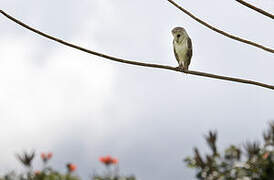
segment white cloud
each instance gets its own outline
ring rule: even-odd
[[[65,136],[69,134],[74,127],[81,128],[84,135],[87,130],[87,126],[94,125],[99,129],[104,129],[104,122],[96,118],[87,119],[85,123],[80,119],[85,117],[89,118],[90,114],[100,114],[105,103],[111,94],[114,72],[111,64],[104,63],[96,57],[62,47],[58,47],[48,55],[44,64],[40,67],[33,63],[32,51],[36,51],[35,44],[26,37],[17,37],[15,41],[8,38],[2,38],[0,45],[1,52],[0,67],[0,82],[1,86],[0,91],[1,127],[0,136],[1,146],[6,147],[4,152],[1,151],[1,162],[9,164],[14,153],[24,149],[34,148],[37,149],[49,149],[52,147]],[[38,60],[34,59],[35,63]]]
[[[58,44],[40,37],[6,20],[0,22],[0,33],[6,35],[0,37],[0,143],[5,149],[0,150],[1,163],[6,164],[5,169],[0,167],[0,172],[19,165],[12,155],[22,149],[34,148],[40,151],[49,150],[55,153],[53,164],[63,168],[63,162],[69,159],[78,162],[80,167],[85,168],[82,172],[86,173],[96,166],[98,156],[111,153],[121,159],[121,166],[127,172],[132,172],[143,179],[162,179],[184,177],[192,177],[190,171],[185,170],[180,158],[190,155],[193,145],[204,148],[201,143],[203,134],[210,128],[217,129],[220,133],[221,145],[241,142],[247,137],[258,137],[266,123],[273,115],[273,93],[269,90],[252,86],[157,70],[115,63]],[[198,24],[167,2],[151,1],[92,1],[47,1],[41,2],[27,1],[18,5],[19,0],[11,0],[3,3],[6,10],[27,23],[44,31],[89,49],[116,56],[149,62],[176,65],[172,49],[170,29],[175,26],[186,26],[193,40],[194,50],[191,69],[260,80],[271,83],[273,70],[272,55],[256,48],[246,46],[217,34]],[[182,2],[185,8],[213,24],[235,34],[245,35],[245,37],[271,45],[271,31],[273,25],[263,21],[259,15],[252,14],[254,22],[247,17],[235,3],[215,1],[210,3],[187,1]],[[172,169],[172,175],[166,171],[166,166]],[[151,173],[151,169],[158,172],[157,176]],[[254,27],[258,20],[261,27]],[[213,3],[216,7],[210,12]],[[165,160],[165,166],[160,163]]]

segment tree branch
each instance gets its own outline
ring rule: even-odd
[[[224,80],[236,82],[241,83],[249,84],[266,88],[274,90],[274,86],[262,83],[256,81],[248,80],[237,78],[230,77],[217,75],[213,74],[196,71],[184,70],[169,66],[156,64],[146,63],[123,59],[107,55],[90,50],[70,43],[57,38],[49,35],[31,27],[18,20],[4,12],[4,11],[0,10],[0,13],[7,17],[9,19],[29,30],[34,32],[42,36],[52,40],[60,43],[66,46],[68,46],[79,50],[84,52],[98,56],[104,58],[114,61],[133,65],[147,67],[162,69],[170,70],[179,72],[183,72],[189,74],[206,77]]]
[[[265,11],[250,4],[242,0],[235,0],[245,6],[250,8],[266,16],[272,18],[270,19],[274,19],[274,15],[269,13]]]
[[[212,30],[225,36],[232,39],[248,44],[258,48],[260,48],[264,50],[269,52],[274,53],[274,49],[269,48],[254,42],[241,38],[225,32],[214,27],[202,20],[198,18],[188,11],[177,4],[172,0],[168,0],[169,2],[179,9],[192,18],[198,22]]]

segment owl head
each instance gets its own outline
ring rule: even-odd
[[[184,38],[188,36],[186,30],[182,27],[175,27],[174,29],[173,27],[172,34],[173,36],[175,41],[178,43],[182,42],[184,39]]]

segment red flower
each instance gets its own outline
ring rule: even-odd
[[[67,165],[68,171],[71,172],[75,171],[77,167],[76,166],[76,165],[70,163],[68,164]]]
[[[269,152],[267,152],[263,154],[263,159],[267,159],[269,155]]]
[[[51,159],[53,155],[52,151],[51,153],[50,151],[47,156],[48,159]]]
[[[45,164],[49,159],[51,159],[53,155],[53,154],[54,153],[49,152],[48,154],[45,153],[41,153],[41,157]]]
[[[118,159],[114,158],[113,157],[112,162],[113,164],[117,164],[118,163]]]
[[[47,158],[46,157],[45,153],[41,153],[41,157],[43,160]]]
[[[101,157],[100,156],[99,161],[106,165],[117,164],[118,162],[119,161],[115,158],[110,157],[112,156],[104,156],[106,157]]]

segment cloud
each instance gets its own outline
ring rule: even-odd
[[[201,137],[210,129],[217,129],[219,133],[219,143],[222,148],[233,143],[238,144],[247,139],[256,139],[265,127],[267,121],[273,118],[273,105],[274,97],[272,92],[262,88],[181,74],[167,71],[122,64],[108,61],[61,45],[36,35],[1,17],[0,42],[0,139],[2,147],[0,159],[5,166],[0,172],[19,167],[13,155],[23,149],[35,149],[39,152],[44,151],[54,151],[52,165],[63,171],[65,162],[71,161],[77,164],[79,174],[85,177],[95,169],[99,171],[103,168],[97,160],[99,156],[110,154],[119,158],[122,172],[126,174],[134,173],[139,179],[172,179],[186,177],[191,180],[194,171],[186,169],[181,159],[191,154],[193,145],[208,150]],[[154,63],[168,64],[176,67],[176,61],[173,55],[170,30],[175,26],[185,26],[193,39],[194,53],[190,69],[264,81],[269,83],[273,82],[272,75],[273,63],[271,54],[226,38],[203,27],[166,2],[152,1],[118,1],[114,3],[106,0],[96,2],[84,1],[80,3],[73,1],[44,2],[11,0],[3,3],[3,9],[27,23],[57,37],[93,50],[120,57]],[[244,10],[233,3],[214,1],[216,7],[213,12],[211,3],[186,1],[182,5],[202,18],[217,26],[230,32],[271,46],[271,31],[273,25],[258,15],[251,13],[253,20],[248,19],[246,14],[251,10]],[[34,162],[39,166],[39,159]],[[256,26],[255,21],[261,25]]]

